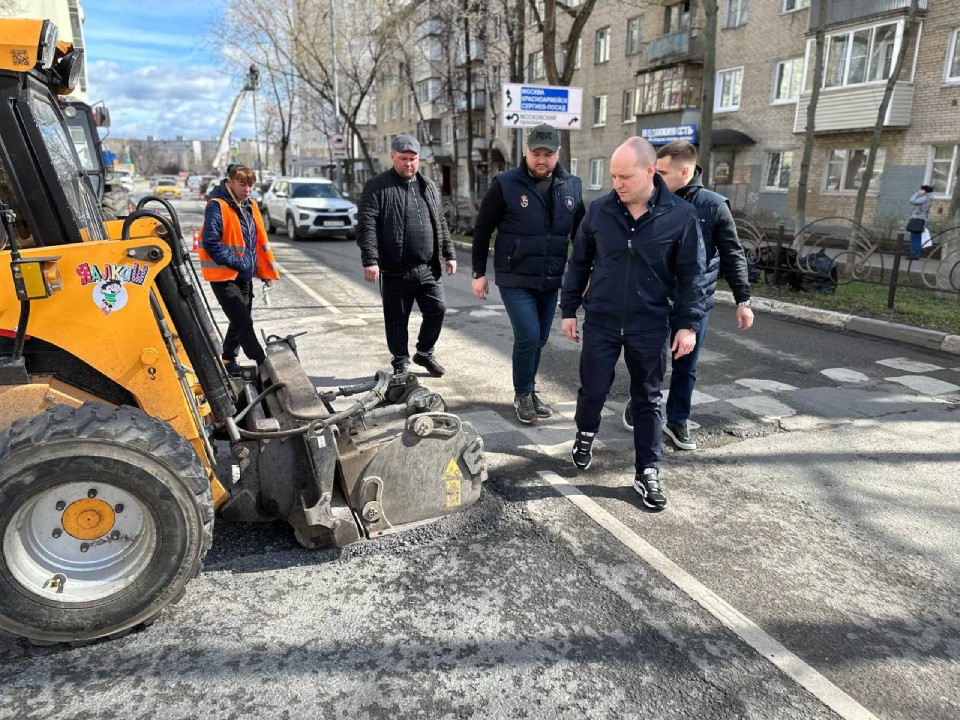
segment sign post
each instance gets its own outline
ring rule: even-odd
[[[502,121],[505,127],[516,128],[533,127],[540,124],[549,124],[560,130],[582,129],[582,88],[515,84],[505,84],[502,90]]]

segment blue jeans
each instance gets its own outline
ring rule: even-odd
[[[921,258],[921,244],[922,242],[921,233],[910,232],[911,240],[911,258],[915,260]]]
[[[536,374],[540,363],[542,348],[546,345],[555,313],[559,290],[539,290],[524,288],[500,287],[500,295],[512,325],[514,340],[512,356],[513,378],[515,394],[530,394],[534,389]]]
[[[666,414],[667,422],[682,425],[686,423],[690,414],[692,395],[696,381],[698,357],[703,344],[707,328],[709,313],[706,313],[701,321],[695,348],[692,352],[678,359],[671,359],[672,375],[666,405]],[[675,334],[678,328],[671,327],[671,340]]]

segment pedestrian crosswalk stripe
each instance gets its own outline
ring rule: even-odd
[[[765,396],[752,396],[750,397],[731,399],[727,401],[734,406],[752,413],[762,418],[774,420],[795,415],[797,411],[793,408],[773,398]]]
[[[943,367],[936,365],[912,360],[901,357],[875,361],[878,364],[895,369],[910,373],[922,373],[931,372],[944,369]]]
[[[925,376],[915,375],[905,375],[885,378],[885,380],[903,385],[919,392],[929,395],[937,395],[950,393],[960,390],[960,386],[933,378]]]
[[[736,379],[735,383],[742,386],[757,392],[761,392],[765,391],[772,392],[781,392],[797,390],[797,387],[784,383],[772,380],[753,378]]]
[[[824,375],[835,381],[842,382],[856,383],[865,382],[869,380],[868,376],[861,372],[845,368],[829,368],[819,371]]]

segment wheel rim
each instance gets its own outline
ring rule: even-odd
[[[68,483],[44,490],[32,497],[18,509],[6,526],[3,539],[3,552],[9,571],[20,584],[38,596],[63,603],[84,603],[98,600],[121,592],[137,582],[142,572],[149,566],[157,545],[158,533],[152,514],[133,494],[107,483],[99,481]]]

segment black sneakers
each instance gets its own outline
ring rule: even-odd
[[[687,428],[687,423],[680,424],[668,422],[664,427],[663,431],[671,440],[676,447],[682,450],[696,450],[696,444],[692,439]]]
[[[622,419],[623,426],[629,431],[633,432],[633,415],[632,402],[628,400],[623,410]]]
[[[549,406],[545,405],[534,390],[531,394],[534,408],[538,417],[543,418],[548,418],[552,416],[552,410]]]
[[[576,433],[572,451],[573,462],[578,469],[585,470],[589,468],[592,462],[592,445],[597,433],[587,432],[582,432],[578,430]]]
[[[424,355],[418,352],[413,355],[412,362],[425,368],[432,377],[441,377],[445,374],[445,370],[441,364],[435,359],[433,355]]]
[[[409,357],[404,357],[402,358],[393,358],[391,362],[393,369],[393,375],[400,375],[408,372],[410,365],[410,361]]]
[[[242,369],[235,359],[222,359],[222,364],[226,372],[229,377],[241,377]]]
[[[538,419],[538,414],[534,402],[532,394],[517,394],[514,401],[514,405],[518,419],[525,424],[536,424]]]
[[[634,488],[641,497],[643,505],[650,510],[656,512],[662,511],[667,506],[667,499],[660,485],[658,477],[658,470],[655,468],[645,468],[642,473],[635,476]]]

